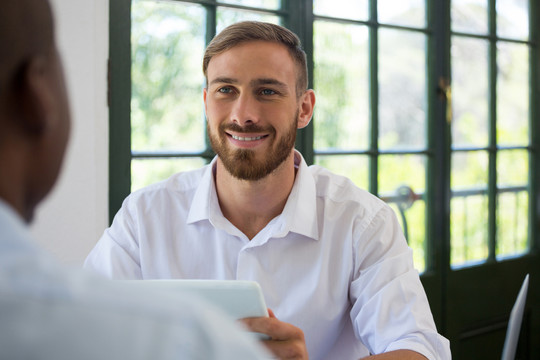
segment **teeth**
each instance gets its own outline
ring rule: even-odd
[[[262,138],[262,136],[254,137],[241,137],[233,135],[231,135],[233,139],[241,141],[251,141],[258,140]]]

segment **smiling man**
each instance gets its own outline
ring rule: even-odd
[[[393,212],[386,204],[346,179],[318,166],[308,166],[294,146],[297,129],[305,127],[311,119],[315,102],[314,91],[307,89],[306,57],[295,34],[280,26],[258,22],[242,22],[229,27],[215,37],[206,50],[202,65],[207,84],[203,94],[210,142],[217,155],[210,165],[200,169],[174,175],[169,179],[136,192],[127,198],[112,224],[88,257],[85,266],[113,278],[147,279],[151,278],[216,279],[256,280],[262,286],[271,317],[244,319],[244,324],[251,330],[269,335],[264,343],[279,359],[357,359],[371,356],[376,359],[450,359],[449,342],[437,333],[426,296],[412,262],[412,255]]]

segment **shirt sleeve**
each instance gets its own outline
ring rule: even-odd
[[[358,225],[355,236],[354,262],[354,277],[349,288],[352,306],[351,315],[355,334],[368,348],[373,355],[401,349],[413,350],[431,359],[443,360],[451,358],[448,340],[438,334],[434,322],[426,295],[417,272],[414,268],[412,258],[412,251],[407,244],[395,215],[390,207],[384,205],[367,223]]]
[[[110,228],[106,229],[104,233],[96,245],[91,251],[84,262],[84,268],[93,272],[98,273],[112,279],[142,279],[142,275],[140,263],[140,258],[139,245],[137,237],[137,231],[134,219],[136,215],[136,209],[131,209],[128,197],[122,207],[116,215]]]

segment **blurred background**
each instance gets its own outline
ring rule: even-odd
[[[518,350],[518,359],[540,359],[540,280],[540,182],[539,47],[539,4],[533,0],[200,0],[121,0],[71,1],[54,0],[59,43],[65,59],[68,84],[72,95],[74,132],[61,182],[40,212],[34,230],[40,241],[65,262],[80,264],[129,193],[180,171],[198,168],[214,158],[206,137],[202,91],[204,84],[201,63],[205,45],[224,27],[240,20],[261,20],[285,25],[299,35],[307,54],[311,86],[318,97],[311,126],[298,133],[297,146],[309,164],[318,164],[346,176],[390,204],[396,212],[414,254],[415,266],[421,275],[439,330],[451,340],[454,359],[491,359],[500,357],[509,313],[526,272],[531,274],[530,292]]]

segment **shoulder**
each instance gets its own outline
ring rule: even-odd
[[[227,318],[197,298],[169,293],[151,292],[141,289],[135,283],[129,284],[101,279],[78,269],[71,269],[46,259],[33,257],[35,261],[30,264],[19,261],[19,266],[25,270],[10,279],[19,286],[4,287],[0,284],[0,306],[9,312],[3,319],[5,327],[9,332],[0,331],[0,358],[40,352],[44,359],[63,358],[81,358],[81,349],[86,349],[83,358],[117,358],[144,359],[149,353],[154,353],[156,359],[217,359],[218,354],[226,354],[225,359],[241,358],[246,355],[257,359],[258,348]],[[43,341],[27,343],[29,333],[37,335]],[[106,345],[97,347],[91,345],[97,343]],[[233,349],[229,348],[231,343],[237,346]]]
[[[370,213],[376,213],[387,206],[383,201],[369,192],[357,186],[353,181],[346,177],[332,172],[320,166],[312,165],[309,169],[314,179],[316,187],[317,197],[329,203],[344,205],[348,204],[356,206],[358,210]]]

